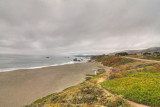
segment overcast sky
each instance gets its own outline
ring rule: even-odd
[[[116,51],[130,49],[140,49],[157,46],[160,46],[160,0],[0,0],[0,53],[28,54],[101,54]]]

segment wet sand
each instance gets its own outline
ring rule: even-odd
[[[95,70],[98,68],[96,63],[91,63],[87,62],[89,63],[81,63],[66,65],[57,66],[41,68],[38,69],[18,70],[6,72],[0,72],[0,107],[20,107],[29,104],[38,99],[53,93],[61,91],[66,88],[77,84],[85,80],[85,74],[90,73],[94,73],[94,69]]]

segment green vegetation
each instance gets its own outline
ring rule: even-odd
[[[108,75],[108,80],[102,83],[101,82],[102,87],[115,94],[122,95],[126,98],[133,101],[144,104],[152,106],[160,106],[160,64],[153,63],[149,62],[143,63],[145,62],[136,61],[123,58],[115,56],[103,56],[103,58],[99,56],[101,59],[102,60],[98,59],[103,64],[107,66],[108,65],[112,65],[113,69],[111,69]]]
[[[120,52],[122,53],[117,53],[114,55],[119,56],[127,56],[129,54],[126,52]]]
[[[98,75],[103,73],[106,72],[105,69],[98,69]]]
[[[144,52],[146,53],[143,53],[143,55],[150,55],[152,54],[148,52]]]
[[[96,75],[94,74],[86,74],[86,76],[91,76],[91,77]]]
[[[123,78],[118,78],[101,83],[102,86],[108,90],[113,93],[118,94],[124,95],[124,97],[133,101],[144,104],[154,106],[160,106],[160,77],[160,73],[150,73],[143,71],[145,72],[136,72],[129,75]]]

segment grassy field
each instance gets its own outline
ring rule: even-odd
[[[118,78],[101,83],[102,86],[111,92],[116,94],[120,94],[124,96],[126,98],[136,102],[148,105],[155,106],[160,106],[160,73],[151,73],[147,72],[147,74],[144,70],[144,72],[136,72],[131,74],[127,76],[122,78]]]
[[[146,63],[138,61],[134,61],[123,58],[121,58],[114,56],[105,56],[105,58],[101,58],[97,60],[95,57],[95,59],[105,65],[107,63],[107,65],[112,65],[112,67],[114,67],[109,73],[108,80],[102,83],[101,82],[102,87],[103,87],[113,93],[118,95],[122,95],[126,98],[133,101],[144,104],[152,106],[160,106],[160,64],[152,63]],[[117,59],[122,59],[120,60],[115,60]],[[106,58],[106,57],[110,57],[111,58]],[[114,58],[114,62],[113,60]]]

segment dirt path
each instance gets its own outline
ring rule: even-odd
[[[131,107],[151,107],[146,105],[145,105],[134,102],[126,99],[124,99],[125,101],[129,103]],[[101,77],[97,82],[98,84],[105,81],[107,79],[105,77]],[[112,96],[114,97],[115,95],[111,93],[107,90],[103,88],[104,91],[107,95]],[[104,67],[105,70],[108,71],[108,70],[112,68],[108,68]],[[107,73],[109,72],[106,72],[106,74]]]
[[[127,58],[137,60],[147,62],[160,63],[160,61],[152,60],[143,59],[130,57],[124,57]]]

